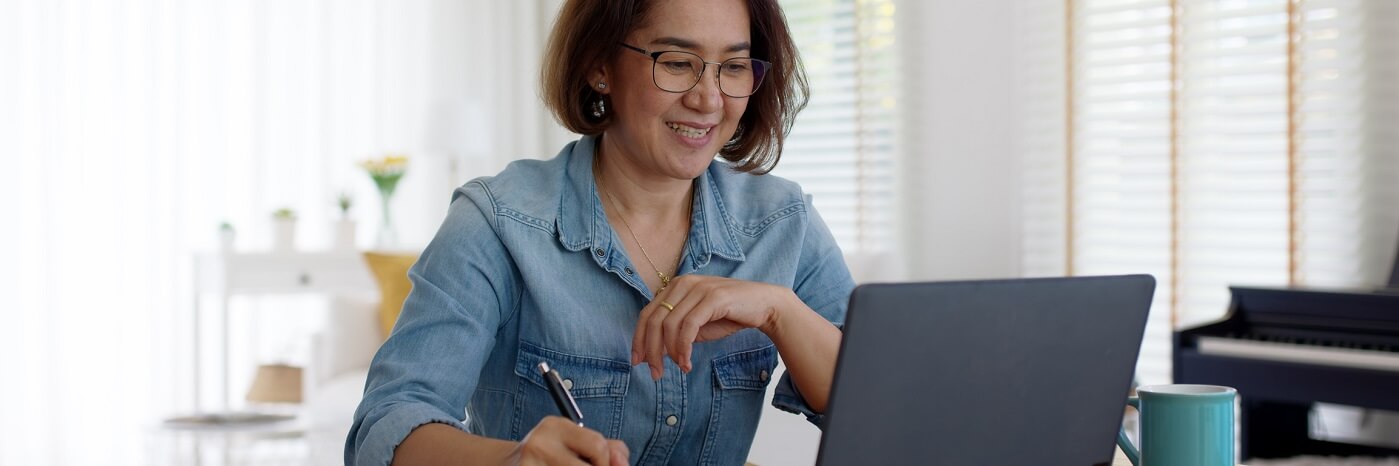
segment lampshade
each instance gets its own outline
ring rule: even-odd
[[[303,372],[300,367],[281,364],[273,364],[269,365],[260,365],[257,370],[252,384],[246,396],[246,400],[250,402],[279,403],[300,403],[302,399],[302,388]]]

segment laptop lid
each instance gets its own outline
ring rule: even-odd
[[[1110,465],[1115,439],[1130,388],[1155,284],[1149,275],[1120,276],[862,285],[852,293],[818,457],[820,465],[905,464],[948,465]]]

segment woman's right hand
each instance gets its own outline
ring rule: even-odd
[[[524,466],[584,465],[601,466],[627,466],[629,458],[629,451],[625,444],[618,440],[608,439],[598,432],[575,424],[560,416],[549,416],[540,421],[519,443],[509,456],[506,464]]]

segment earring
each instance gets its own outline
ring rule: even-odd
[[[607,86],[605,82],[599,82],[597,86],[598,89],[601,90],[605,90]]]
[[[605,115],[607,110],[605,102],[603,98],[600,97],[592,103],[592,115],[597,118],[601,118]]]

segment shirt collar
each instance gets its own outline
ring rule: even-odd
[[[574,251],[593,249],[590,253],[599,264],[605,267],[612,252],[614,236],[597,192],[592,166],[597,140],[595,136],[586,136],[564,148],[565,164],[565,184],[562,191],[556,222],[560,244],[567,249]],[[686,247],[686,260],[682,261],[682,271],[706,266],[714,255],[737,261],[743,261],[745,257],[738,241],[738,233],[731,221],[726,207],[719,195],[714,179],[717,170],[730,170],[725,164],[716,161],[697,179],[691,229]]]

